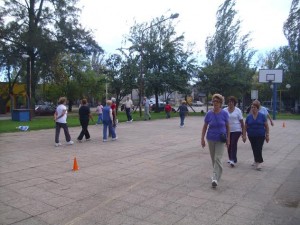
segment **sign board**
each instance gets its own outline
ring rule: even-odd
[[[251,90],[251,99],[253,100],[258,99],[258,90]]]

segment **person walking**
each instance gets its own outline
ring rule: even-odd
[[[93,120],[90,110],[90,108],[87,104],[87,100],[86,99],[82,99],[80,108],[79,109],[79,118],[82,129],[77,139],[78,142],[82,142],[83,137],[85,136],[86,141],[89,141],[90,139],[90,135],[88,129],[89,121],[90,119]]]
[[[188,115],[188,111],[189,113],[187,106],[186,107],[186,102],[187,101],[183,100],[182,103],[177,110],[177,113],[179,110],[180,120],[180,127],[183,128],[184,126],[185,116]]]
[[[69,145],[75,144],[74,143],[71,139],[68,128],[67,123],[67,107],[66,109],[67,98],[65,97],[60,97],[58,101],[58,105],[54,114],[54,120],[56,124],[55,135],[55,146],[58,147],[62,145],[59,141],[60,130],[61,128],[64,130],[65,138],[67,142],[68,146]]]
[[[166,102],[165,109],[166,114],[166,118],[169,119],[171,116],[172,107],[171,106],[168,102]]]
[[[96,109],[96,113],[98,114],[98,119],[96,125],[100,124],[100,122],[104,123],[103,122],[102,116],[103,106],[99,100],[98,105]]]
[[[244,142],[246,141],[246,134],[244,124],[243,115],[240,109],[236,107],[237,101],[236,97],[232,96],[231,95],[228,99],[228,107],[224,108],[224,109],[229,115],[230,136],[230,143],[227,149],[228,151],[228,158],[229,158],[228,162],[231,167],[234,167],[237,162],[237,147],[238,141],[241,135]]]
[[[116,106],[117,108],[116,104],[116,100],[115,98],[111,98],[112,103],[111,106],[113,118],[112,125],[116,133],[117,122],[116,111]],[[108,136],[110,137],[113,135],[110,133],[110,129],[109,132]]]
[[[230,144],[230,136],[229,117],[228,113],[222,109],[222,105],[224,101],[223,95],[218,94],[214,94],[212,97],[213,106],[212,110],[208,111],[204,119],[204,124],[202,130],[201,140],[201,144],[203,148],[206,146],[205,135],[207,140],[213,167],[212,183],[212,187],[215,188],[217,187],[222,175],[223,168],[222,165],[222,158],[224,151],[224,145],[226,142],[227,148]]]
[[[125,109],[127,117],[127,122],[132,122],[133,120],[131,115],[131,111],[133,106],[133,102],[132,101],[128,96],[125,102]]]
[[[111,132],[112,139],[113,141],[117,139],[116,132],[115,134],[115,129],[113,127],[113,116],[111,107],[112,103],[111,99],[106,101],[106,105],[103,109],[103,142],[106,142],[107,140],[107,129],[109,129],[110,134]]]
[[[144,109],[144,118],[145,122],[147,120],[151,120],[151,116],[149,110],[150,112],[150,100],[145,96],[143,101]]]
[[[254,159],[254,163],[252,164],[257,170],[261,170],[262,168],[262,164],[264,161],[262,155],[262,153],[263,145],[265,141],[268,143],[270,139],[269,134],[269,128],[266,116],[263,114],[259,112],[259,110],[261,106],[259,100],[254,100],[251,106],[251,111],[253,112],[249,114],[246,119],[245,124],[245,128],[247,132],[248,138],[251,144],[251,146],[253,153]]]
[[[274,125],[273,121],[266,107],[262,106],[259,101],[259,100],[258,100],[257,99],[253,101],[257,101],[259,102],[260,106],[259,112],[265,115],[267,119],[269,119],[271,126],[275,126]],[[247,109],[247,113],[252,113],[251,107],[252,105]]]

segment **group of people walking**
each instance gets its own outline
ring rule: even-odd
[[[250,142],[254,158],[253,166],[258,170],[262,170],[262,164],[264,161],[262,155],[262,150],[264,142],[269,142],[269,128],[267,120],[267,115],[258,111],[261,107],[259,100],[252,101],[251,110],[244,123],[242,111],[236,107],[237,99],[233,96],[228,97],[228,107],[222,110],[222,105],[224,102],[224,97],[219,94],[214,94],[212,97],[213,109],[207,113],[204,119],[204,124],[202,129],[201,144],[203,148],[206,146],[205,137],[206,136],[211,158],[213,168],[212,179],[212,187],[217,187],[221,177],[223,169],[222,164],[222,158],[226,144],[228,155],[228,164],[232,167],[234,167],[238,161],[237,156],[237,146],[239,138],[242,137],[243,142],[246,143],[246,132]],[[272,120],[271,123],[273,125]]]
[[[113,141],[117,140],[116,129],[117,118],[116,117],[116,107],[115,98],[112,98],[112,100],[107,100],[104,107],[99,103],[96,109],[98,116],[97,124],[103,123],[103,142],[106,142],[108,138],[107,130],[109,132],[109,136],[111,136]],[[61,128],[64,130],[65,138],[69,146],[75,143],[71,139],[68,128],[67,123],[67,107],[66,109],[67,98],[61,97],[58,102],[58,106],[54,115],[54,120],[56,124],[55,135],[55,146],[58,147],[62,145],[59,141],[59,137]],[[91,112],[86,99],[82,99],[79,109],[79,119],[82,130],[76,140],[81,143],[84,136],[86,141],[90,141],[90,135],[88,129],[89,121],[93,119]]]
[[[258,100],[253,101],[251,105],[251,109],[244,122],[242,111],[236,107],[237,101],[236,97],[232,96],[228,97],[228,107],[223,109],[224,97],[219,94],[214,94],[212,97],[213,108],[206,113],[204,120],[204,124],[202,128],[201,143],[203,149],[206,145],[205,136],[208,144],[213,168],[212,179],[212,187],[217,187],[222,175],[223,170],[222,161],[223,154],[226,146],[228,154],[228,165],[233,168],[238,161],[237,156],[237,148],[240,137],[242,137],[242,141],[245,143],[247,138],[246,135],[247,134],[253,152],[254,160],[252,165],[258,170],[262,170],[262,164],[264,161],[262,155],[262,149],[265,141],[269,143],[269,128],[267,119],[269,118],[273,127],[273,122],[267,112],[260,104]],[[111,136],[113,141],[117,140],[116,129],[117,118],[116,117],[116,101],[113,97],[112,100],[107,100],[104,108],[100,103],[96,110],[98,114],[97,124],[103,122],[103,142],[106,142],[108,137],[107,130]],[[59,137],[61,127],[64,131],[67,144],[73,144],[68,130],[67,121],[67,111],[66,106],[67,100],[65,97],[61,97],[58,102],[59,104],[54,115],[54,119],[56,123],[55,136],[55,146],[60,146]],[[90,109],[86,99],[82,99],[79,111],[79,118],[82,129],[77,139],[81,143],[84,136],[87,142],[91,139],[88,129],[89,120],[93,120]],[[177,110],[180,116],[180,127],[184,127],[184,123],[185,117],[188,113],[186,102],[182,100],[182,103]],[[133,104],[131,99],[128,97],[125,104],[125,108],[128,122],[132,122],[131,112]],[[151,116],[149,112],[150,105],[149,100],[145,97],[143,103],[145,108],[144,115],[145,120],[150,120]],[[167,118],[170,118],[170,109],[166,110]]]

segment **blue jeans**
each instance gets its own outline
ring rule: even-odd
[[[103,118],[102,113],[97,115],[99,116],[98,117],[97,124],[100,124],[101,121],[103,124]]]
[[[184,125],[185,115],[186,114],[180,114],[180,126],[183,126]]]
[[[103,140],[107,140],[107,129],[109,129],[110,134],[111,132],[112,138],[116,138],[115,128],[114,130],[113,126],[112,121],[103,121]]]
[[[125,108],[128,121],[131,121],[132,119],[131,112],[131,108]]]

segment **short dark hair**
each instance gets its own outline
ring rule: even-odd
[[[230,101],[234,103],[235,106],[237,103],[237,98],[234,96],[229,96],[228,98],[228,102],[230,102]]]

